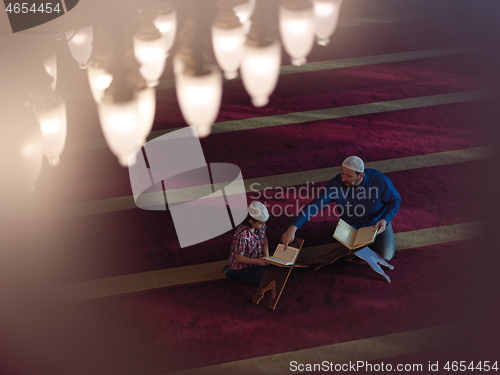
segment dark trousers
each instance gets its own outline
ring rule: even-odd
[[[386,227],[385,231],[380,234],[378,234],[376,239],[374,243],[368,247],[381,256],[384,260],[388,261],[392,259],[395,253],[395,241],[393,229],[390,222]]]
[[[251,267],[246,267],[240,270],[233,270],[229,269],[226,274],[227,278],[233,279],[251,284],[258,286],[263,278],[266,271],[267,267],[261,266],[249,266]]]

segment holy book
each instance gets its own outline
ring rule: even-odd
[[[291,242],[285,250],[284,244],[280,243],[277,247],[273,255],[268,257],[264,258],[265,261],[279,266],[293,266],[298,256],[303,244],[304,240],[297,238]]]
[[[378,229],[373,226],[360,228],[361,229],[357,230],[353,227],[344,221],[345,220],[340,219],[336,227],[334,232],[333,237],[343,244],[345,246],[351,250],[356,250],[363,247],[370,245],[374,242],[378,233]]]

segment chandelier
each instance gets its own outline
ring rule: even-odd
[[[123,167],[134,163],[134,151],[145,143],[153,125],[156,107],[156,87],[159,83],[170,55],[172,60],[177,98],[182,115],[188,126],[194,127],[199,137],[208,137],[220,109],[224,79],[231,80],[240,77],[253,105],[259,107],[266,105],[278,82],[283,50],[288,55],[292,65],[303,65],[314,44],[327,45],[337,23],[342,0],[284,0],[278,5],[274,1],[258,0],[217,0],[213,20],[207,28],[206,16],[199,11],[199,2],[194,0],[180,1],[152,1],[128,10],[124,23],[110,26],[105,22],[96,22],[71,30],[65,30],[58,34],[59,44],[64,43],[80,68],[86,70],[91,93],[96,105],[102,132],[107,144]],[[24,145],[23,152],[33,160],[27,188],[31,188],[39,171],[39,159],[44,155],[50,165],[55,166],[59,164],[65,145],[67,127],[65,101],[57,92],[57,60],[55,51],[46,51],[37,68],[43,83],[28,89],[26,107],[38,122],[41,142],[33,141],[37,136],[30,130],[31,147]]]

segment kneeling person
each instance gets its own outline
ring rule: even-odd
[[[257,201],[253,201],[248,208],[249,213],[244,222],[237,227],[231,248],[231,253],[229,259],[229,266],[224,267],[224,272],[228,278],[234,279],[255,285],[259,285],[265,273],[267,265],[263,258],[269,256],[268,242],[265,233],[266,228],[265,223],[269,217],[269,213],[265,205]]]

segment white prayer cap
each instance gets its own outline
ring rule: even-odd
[[[254,219],[258,221],[262,221],[264,222],[268,220],[269,218],[269,213],[265,205],[260,202],[256,201],[253,201],[248,208],[249,215]]]
[[[344,160],[342,164],[342,166],[360,173],[364,172],[364,163],[362,159],[357,156],[350,156]]]

